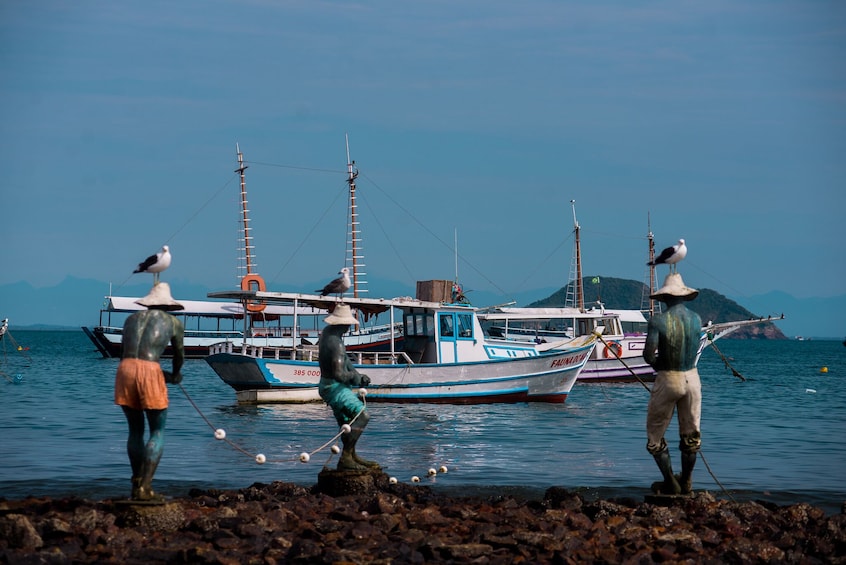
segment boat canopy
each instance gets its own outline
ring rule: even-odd
[[[178,299],[177,301],[184,306],[184,310],[172,311],[176,315],[194,315],[206,317],[219,317],[224,318],[243,317],[244,309],[242,303],[232,302],[219,302],[184,300]],[[108,300],[107,310],[111,312],[134,312],[148,309],[135,303],[138,297],[130,297],[110,296]],[[268,305],[263,312],[263,316],[257,316],[253,313],[253,317],[290,316],[294,315],[294,305]],[[297,315],[320,315],[322,312],[314,308],[301,306],[297,310]]]
[[[385,312],[392,308],[414,308],[443,309],[452,306],[458,309],[469,310],[475,310],[471,307],[460,305],[445,305],[440,303],[417,300],[410,297],[401,297],[390,299],[382,299],[327,296],[321,296],[309,294],[263,291],[246,290],[220,291],[208,293],[208,297],[232,300],[237,300],[241,302],[261,302],[267,304],[267,309],[283,304],[295,305],[306,304],[315,309],[328,311],[338,304],[343,303],[370,316]]]
[[[638,310],[610,310],[592,309],[581,312],[578,308],[560,307],[527,307],[523,308],[517,307],[501,307],[479,314],[482,319],[491,320],[522,319],[524,320],[535,319],[580,318],[598,318],[610,316],[616,316],[623,322],[646,323],[647,321],[642,312]]]

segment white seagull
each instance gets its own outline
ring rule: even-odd
[[[647,263],[647,265],[654,266],[654,265],[665,264],[670,265],[671,269],[671,272],[675,272],[675,264],[685,258],[687,251],[684,239],[679,239],[678,244],[666,248],[652,261]]]
[[[345,292],[350,288],[351,284],[349,276],[349,269],[345,267],[339,271],[339,276],[324,286],[323,289],[319,289],[320,295],[325,296],[331,294],[338,294],[339,296]]]
[[[167,269],[170,265],[172,257],[168,246],[164,245],[159,252],[146,258],[143,262],[139,263],[137,268],[132,273],[154,273],[154,284],[159,283],[159,273]]]

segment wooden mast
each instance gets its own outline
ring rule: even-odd
[[[649,294],[650,298],[649,303],[649,309],[650,319],[655,313],[655,309],[656,301],[651,298],[656,289],[656,268],[654,264],[655,254],[654,234],[651,229],[651,218],[648,212],[648,252],[650,268],[649,271]]]
[[[253,251],[254,249],[249,221],[245,175],[245,171],[248,166],[244,164],[243,154],[240,150],[239,144],[236,143],[236,148],[238,163],[238,168],[234,171],[239,173],[240,177],[240,194],[241,222],[243,233],[243,246],[242,251],[245,264],[243,268],[246,270],[245,276],[254,274],[255,267]],[[243,278],[243,275],[238,278]]]
[[[584,292],[580,245],[580,226],[576,218],[575,205],[575,200],[573,199],[571,203],[574,221],[575,245],[576,273],[575,287],[576,289],[576,305],[581,313],[585,311],[584,302]]]
[[[356,194],[356,185],[355,181],[359,173],[355,166],[355,162],[350,159],[348,136],[345,136],[346,142],[348,182],[349,186],[349,243],[347,262],[351,264],[351,286],[353,293],[353,297],[358,298],[360,292],[367,292],[362,287],[366,281],[362,279],[366,274],[361,270],[364,266],[363,259],[362,239],[357,211]]]

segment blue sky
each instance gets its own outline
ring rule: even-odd
[[[136,264],[164,243],[171,244],[175,262],[162,279],[231,289],[236,281],[237,213],[236,142],[251,165],[246,176],[259,268],[272,290],[330,278],[345,261],[345,134],[361,174],[358,185],[368,279],[413,281],[455,277],[453,242],[457,232],[459,277],[467,288],[511,293],[566,284],[573,244],[570,200],[575,198],[582,231],[585,274],[644,280],[648,217],[659,249],[684,236],[690,251],[680,269],[687,284],[741,297],[781,290],[800,298],[846,294],[846,227],[846,5],[838,2],[683,2],[327,1],[36,2],[7,0],[0,4],[1,218],[0,285],[24,280],[36,286],[53,286],[69,275],[126,285]]]

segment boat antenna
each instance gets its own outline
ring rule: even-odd
[[[455,281],[458,282],[458,254],[457,231],[457,226],[454,230],[454,240],[455,262]]]

